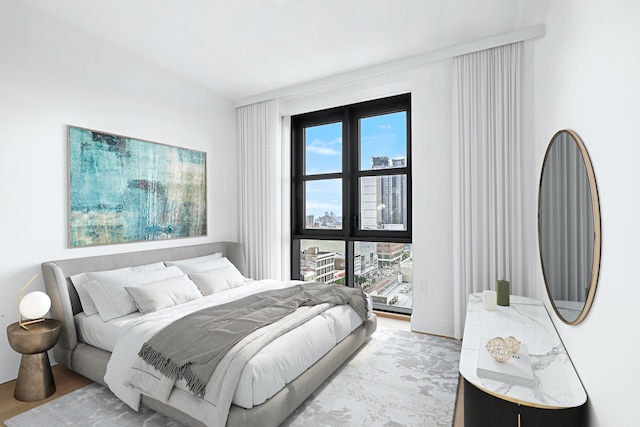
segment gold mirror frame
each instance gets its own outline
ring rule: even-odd
[[[565,323],[571,325],[577,325],[585,319],[593,303],[595,295],[599,274],[601,251],[601,230],[600,209],[598,191],[595,176],[590,158],[585,146],[580,137],[574,132],[567,129],[556,132],[548,145],[543,162],[540,178],[538,198],[538,232],[539,252],[547,294],[550,300],[554,310],[558,317]],[[562,315],[557,306],[552,294],[544,263],[542,236],[542,222],[541,218],[542,210],[542,201],[543,181],[545,174],[545,170],[552,147],[557,138],[564,133],[565,133],[573,139],[579,151],[586,169],[586,174],[590,191],[593,225],[593,252],[590,277],[588,289],[585,301],[581,311],[575,319],[567,319]]]

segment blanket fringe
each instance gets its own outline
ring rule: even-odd
[[[190,365],[186,365],[182,371],[180,375],[181,378],[185,379],[188,389],[197,396],[204,397],[206,384],[200,379],[192,369],[190,369]]]
[[[195,372],[191,369],[191,364],[187,364],[181,367],[166,357],[158,350],[146,342],[137,355],[165,376],[173,380],[181,379],[185,379],[188,387],[191,392],[203,398],[206,384],[200,380]]]
[[[153,367],[165,376],[171,379],[177,379],[181,370],[180,367],[173,362],[161,352],[147,342],[142,347],[138,354],[140,358]]]

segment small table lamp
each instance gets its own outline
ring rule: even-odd
[[[47,294],[41,291],[37,291],[31,292],[22,297],[23,291],[36,279],[37,275],[36,273],[20,290],[19,295],[19,324],[23,329],[28,330],[27,326],[36,323],[45,321],[43,317],[49,310],[51,306],[51,301]],[[23,317],[31,320],[23,323]]]

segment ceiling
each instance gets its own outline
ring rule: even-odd
[[[20,0],[25,3],[79,30],[118,47],[231,100],[237,100],[425,53],[524,28],[542,23],[549,0],[107,0]]]

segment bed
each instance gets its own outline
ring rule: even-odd
[[[118,340],[123,340],[119,347],[125,347],[122,329],[138,322],[142,314],[135,312],[106,322],[113,331],[98,329],[99,333],[92,332],[91,319],[97,319],[96,315],[86,316],[77,290],[70,280],[87,272],[97,272],[156,264],[169,261],[199,258],[216,254],[229,261],[242,276],[246,276],[246,263],[243,248],[239,243],[229,242],[213,243],[64,260],[44,262],[42,268],[46,290],[52,301],[51,316],[63,322],[61,336],[53,351],[55,359],[58,363],[98,383],[109,386],[105,380],[105,374],[109,379],[114,376],[107,370],[113,355],[115,360],[118,349]],[[261,392],[262,399],[238,397],[240,384],[223,424],[230,426],[277,426],[290,414],[367,340],[376,328],[376,316],[369,311],[365,320],[356,324],[351,320],[337,320],[341,310],[353,319],[354,314],[343,306],[333,306],[292,330],[291,334],[299,333],[314,336],[313,330],[301,331],[305,327],[312,327],[321,317],[330,319],[343,336],[337,337],[337,343],[292,378],[278,391]],[[209,425],[206,419],[190,410],[193,406],[176,404],[174,400],[141,394],[140,403],[179,422],[191,426]],[[273,281],[256,281],[216,294],[211,297],[224,299],[227,294],[244,293],[249,286],[262,286],[266,289],[294,284],[277,284]],[[258,363],[250,369],[243,370],[240,382],[250,383],[254,380],[245,376],[245,371],[269,372],[269,366],[260,365],[264,360],[259,352],[249,363]],[[153,317],[199,301],[190,302],[148,314]],[[183,400],[192,398],[185,398],[184,387],[178,387],[177,383],[171,390]],[[291,352],[299,345],[287,349],[285,345],[279,352]],[[268,345],[272,346],[285,339],[281,337]],[[347,330],[346,324],[354,324]]]

